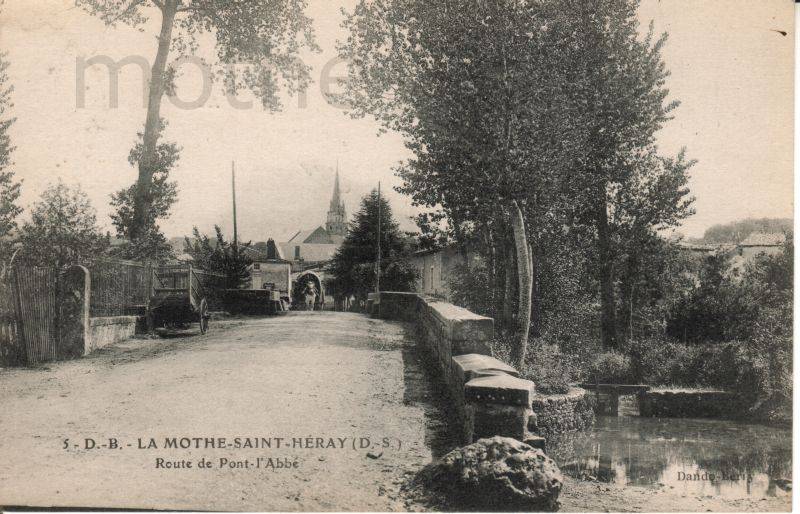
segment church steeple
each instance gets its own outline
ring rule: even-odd
[[[338,162],[337,167],[335,175],[335,180],[332,198],[331,198],[329,211],[335,211],[339,209],[342,204],[340,197],[340,188],[338,168]]]
[[[329,210],[327,215],[326,230],[330,235],[335,235],[344,236],[346,233],[346,214],[344,202],[341,199],[341,195],[338,168],[338,161],[337,161],[333,194],[330,203]]]

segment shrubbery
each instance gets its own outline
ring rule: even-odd
[[[762,254],[751,261],[743,271],[733,272],[726,258],[718,256],[709,257],[696,268],[681,271],[694,280],[672,279],[670,296],[659,298],[653,309],[637,308],[637,325],[616,348],[603,348],[599,341],[598,305],[588,296],[582,297],[574,287],[567,302],[551,300],[542,318],[540,335],[531,339],[526,365],[520,374],[536,383],[538,392],[557,393],[566,391],[570,383],[584,381],[604,383],[643,383],[656,386],[694,387],[720,389],[737,392],[748,400],[751,413],[758,418],[785,421],[791,417],[792,379],[792,334],[793,248],[790,236],[782,253],[770,256]],[[455,302],[482,314],[490,314],[492,298],[482,284],[486,279],[484,269],[460,270],[460,281],[455,282]],[[493,348],[494,356],[511,364],[511,360],[501,327]],[[641,320],[644,312],[650,312],[653,319]]]
[[[569,356],[561,352],[557,345],[540,344],[531,348],[524,368],[520,370],[520,376],[535,383],[536,391],[543,394],[562,394],[569,391],[570,384],[580,380],[582,375],[580,364]],[[492,356],[511,365],[510,338],[501,336],[495,338],[491,344]]]
[[[480,315],[492,317],[495,311],[494,304],[497,300],[494,294],[494,289],[486,286],[491,280],[489,272],[485,264],[478,263],[473,265],[463,264],[456,265],[453,269],[453,273],[449,284],[452,296],[452,302]]]
[[[631,367],[629,357],[619,352],[611,351],[599,354],[589,365],[587,378],[589,382],[596,383],[626,383],[630,381],[630,371]]]

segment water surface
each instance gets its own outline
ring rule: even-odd
[[[567,435],[548,440],[548,451],[556,460],[564,473],[576,478],[628,485],[667,487],[687,494],[722,496],[726,498],[740,498],[791,495],[791,430],[722,420],[686,419],[669,419],[599,416],[594,429],[588,433]]]

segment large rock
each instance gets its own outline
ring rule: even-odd
[[[541,451],[515,439],[497,436],[478,440],[472,444],[452,451],[440,460],[429,465],[418,476],[428,487],[446,494],[448,503],[457,508],[466,510],[515,511],[553,511],[559,509],[558,497],[561,490],[563,478],[555,462]]]

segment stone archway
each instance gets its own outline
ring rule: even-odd
[[[306,285],[310,280],[313,283],[318,293],[314,306],[314,310],[323,310],[325,305],[325,293],[323,280],[321,276],[314,271],[308,270],[300,273],[292,278],[292,308],[296,310],[301,310],[305,309],[304,301],[305,297],[304,293]]]

